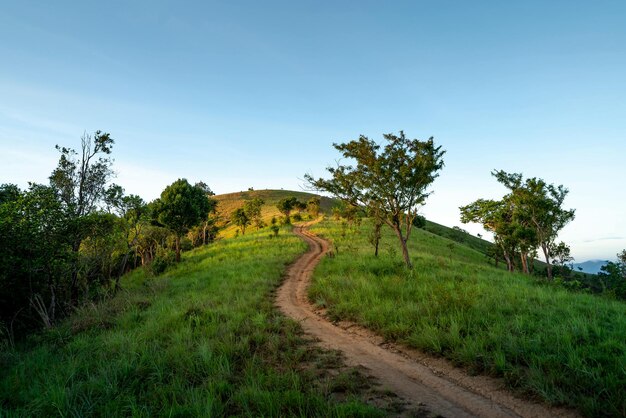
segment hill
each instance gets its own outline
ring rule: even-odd
[[[574,271],[581,271],[585,273],[593,274],[597,274],[601,271],[601,267],[607,264],[609,260],[589,260],[587,261],[573,264]]]
[[[416,230],[408,243],[414,270],[407,270],[400,259],[397,238],[385,227],[379,257],[373,257],[374,250],[368,239],[372,224],[366,221],[361,228],[346,231],[337,221],[326,220],[311,229],[330,242],[334,257],[325,257],[315,269],[309,293],[310,300],[325,311],[331,321],[352,321],[384,337],[386,341],[396,342],[445,358],[471,372],[502,377],[509,387],[524,395],[544,400],[550,404],[572,406],[588,416],[623,416],[626,406],[623,390],[626,385],[626,304],[604,297],[571,291],[540,278],[505,271],[488,265],[480,252],[423,230]]]
[[[230,222],[230,214],[237,209],[243,207],[245,201],[251,200],[257,198],[263,199],[265,203],[262,208],[262,218],[268,224],[273,216],[279,217],[283,216],[275,206],[281,199],[291,197],[296,197],[299,201],[306,202],[311,198],[315,196],[320,197],[321,211],[326,214],[330,213],[332,207],[339,203],[334,199],[306,192],[299,191],[279,190],[266,189],[264,190],[251,190],[213,196],[218,201],[217,210],[223,228],[220,232],[220,237],[230,237],[234,235],[237,227]]]
[[[123,278],[124,290],[111,299],[83,307],[62,324],[14,345],[0,346],[0,416],[130,416],[141,417],[164,416],[207,417],[226,416],[382,416],[388,414],[360,401],[372,397],[366,378],[356,370],[346,368],[338,354],[313,347],[302,335],[299,324],[281,315],[273,305],[273,293],[284,272],[284,267],[304,251],[306,245],[285,226],[276,238],[253,232],[237,239],[227,239],[184,253],[182,262],[159,276],[152,277],[143,269],[138,269]]]
[[[237,227],[229,225],[229,218],[231,213],[238,208],[243,207],[245,201],[257,198],[262,198],[265,202],[262,211],[263,218],[267,223],[274,216],[278,217],[282,216],[275,205],[283,198],[294,196],[300,200],[305,202],[315,195],[321,198],[321,211],[330,216],[333,207],[341,205],[339,200],[306,192],[284,190],[267,189],[263,190],[251,190],[213,196],[218,202],[217,210],[222,222],[225,227],[219,235],[226,237],[233,236]],[[456,228],[452,228],[427,220],[424,229],[432,233],[469,247],[486,255],[488,250],[493,244],[490,242],[474,236],[463,230]]]

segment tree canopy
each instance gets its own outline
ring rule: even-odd
[[[369,209],[394,231],[400,242],[405,263],[410,269],[412,265],[409,255],[407,244],[416,214],[430,194],[428,188],[438,176],[438,172],[444,167],[443,157],[444,153],[440,146],[436,146],[432,137],[425,141],[407,138],[402,130],[399,135],[391,134],[384,135],[386,144],[382,147],[365,136],[360,136],[358,140],[332,145],[344,157],[356,165],[345,164],[327,168],[332,178],[328,179],[320,178],[315,180],[309,173],[304,177],[313,189],[328,192],[352,206],[361,206]]]
[[[564,226],[574,219],[575,210],[562,208],[568,190],[564,186],[548,184],[543,180],[535,177],[524,180],[521,173],[508,173],[502,170],[492,171],[493,176],[510,191],[500,201],[479,199],[461,208],[461,222],[480,222],[484,228],[494,233],[495,242],[501,249],[509,269],[514,270],[515,253],[519,256],[523,272],[529,273],[531,261],[529,257],[538,247],[543,251],[547,268],[547,278],[552,278],[553,249],[558,248],[561,253],[564,247],[559,248],[556,242],[558,234]]]
[[[286,197],[280,200],[276,205],[277,208],[281,213],[285,215],[285,223],[290,223],[290,217],[291,211],[297,208],[299,203],[298,198],[291,196],[293,197]]]
[[[179,179],[166,187],[159,198],[153,202],[154,214],[156,220],[174,233],[176,238],[176,261],[180,261],[180,242],[181,238],[190,228],[203,222],[208,215],[212,207],[205,190],[199,187],[193,186],[185,179]]]

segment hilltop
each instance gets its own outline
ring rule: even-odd
[[[237,209],[243,207],[245,201],[251,200],[257,198],[263,199],[265,203],[262,208],[262,218],[268,224],[273,216],[278,217],[283,216],[275,206],[281,199],[289,197],[295,197],[300,201],[306,202],[311,198],[317,196],[321,198],[320,206],[322,213],[330,214],[332,207],[339,204],[338,200],[307,192],[270,189],[263,190],[251,190],[218,195],[212,197],[218,201],[217,210],[218,215],[224,228],[220,232],[220,236],[225,237],[229,237],[234,235],[237,227],[230,224],[230,214]]]
[[[231,213],[238,208],[243,207],[244,202],[256,198],[264,199],[265,203],[262,209],[262,214],[264,221],[269,222],[273,216],[278,217],[282,216],[275,205],[282,199],[293,196],[306,203],[311,197],[317,196],[321,198],[321,212],[327,215],[331,214],[333,207],[341,206],[341,202],[337,199],[307,192],[278,189],[265,189],[263,190],[251,190],[218,195],[213,196],[218,201],[217,212],[225,228],[221,231],[220,236],[227,237],[234,235],[236,227],[229,224],[229,218]],[[427,220],[424,230],[469,247],[485,255],[493,243],[472,235],[462,229],[449,227]]]

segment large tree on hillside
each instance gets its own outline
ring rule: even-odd
[[[81,138],[81,146],[78,152],[71,148],[56,146],[57,150],[61,153],[57,167],[50,176],[50,184],[57,192],[71,226],[68,231],[68,236],[72,242],[72,250],[77,261],[81,244],[85,236],[85,229],[84,225],[85,216],[96,212],[103,204],[107,189],[107,185],[113,175],[111,154],[114,141],[109,134],[98,130],[91,136],[85,132]],[[76,304],[78,300],[78,267],[77,263],[72,271],[71,288],[71,303]]]
[[[157,221],[172,231],[175,236],[175,241],[176,261],[180,262],[180,242],[182,237],[188,230],[204,221],[211,209],[211,205],[205,191],[199,187],[193,186],[185,179],[180,179],[165,188],[160,197],[153,202],[154,211],[154,215]]]
[[[435,145],[432,137],[425,141],[410,139],[401,131],[399,135],[385,134],[386,145],[382,147],[365,136],[346,143],[333,145],[346,159],[356,162],[355,166],[346,164],[328,168],[331,179],[315,179],[308,174],[304,177],[315,190],[328,192],[350,205],[364,207],[379,215],[380,219],[394,231],[400,243],[404,260],[407,267],[412,268],[407,244],[418,208],[422,205],[430,194],[427,189],[438,175],[438,171],[443,167],[443,150]]]

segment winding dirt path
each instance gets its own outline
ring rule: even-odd
[[[319,340],[321,346],[342,351],[349,366],[362,366],[384,386],[398,395],[414,407],[425,406],[432,413],[447,417],[574,417],[579,415],[570,410],[551,408],[514,397],[504,389],[504,383],[494,378],[469,376],[447,362],[401,346],[384,343],[383,339],[352,323],[333,324],[319,314],[308,300],[307,289],[313,270],[328,250],[328,243],[307,230],[308,224],[294,228],[295,233],[308,243],[310,249],[289,267],[286,279],[278,290],[276,302],[283,313],[300,322],[305,332]]]

